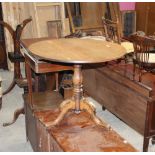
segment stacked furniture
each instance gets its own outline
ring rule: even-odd
[[[74,85],[74,95],[77,93],[79,96],[74,96],[77,98],[65,100],[62,103],[59,109],[58,107],[63,98],[56,92],[51,92],[33,93],[32,86],[31,69],[40,74],[46,72],[55,72],[63,70],[70,70],[73,68],[70,66],[64,66],[56,64],[52,62],[46,61],[40,57],[39,57],[31,51],[33,46],[30,46],[34,40],[22,40],[21,43],[25,50],[26,70],[28,82],[28,88],[29,90],[28,95],[24,95],[25,110],[26,124],[26,129],[27,137],[33,147],[34,151],[124,151],[136,151],[129,143],[118,135],[109,125],[93,116],[95,109],[92,113],[92,106],[87,104],[88,101],[83,99],[83,103],[81,103],[81,111],[75,111],[74,99],[77,99],[81,95],[82,97],[82,87],[77,86],[79,80],[81,85],[82,84],[81,80],[82,76],[77,75],[80,68],[78,65],[74,65],[74,71],[73,84],[77,83],[76,84],[76,88]],[[57,40],[52,41],[50,40],[45,40],[45,43],[59,43],[61,42]],[[65,41],[65,45],[67,40],[70,45],[70,39],[66,40],[62,39],[61,50]],[[44,41],[37,43],[37,47],[41,45]],[[58,118],[61,118],[58,116],[64,116],[59,122]],[[93,42],[95,41],[87,40],[85,42]],[[58,120],[54,125],[53,125],[54,120]],[[73,39],[74,44],[78,41]],[[118,53],[123,54],[123,51],[119,51]],[[44,51],[45,48],[42,48],[41,52]],[[84,43],[79,39],[78,42]],[[50,50],[48,51],[55,52],[55,50]],[[49,46],[47,48],[52,48],[53,46]],[[69,110],[65,111],[64,110],[68,109],[69,104]],[[59,46],[55,46],[53,47],[61,47]]]
[[[103,18],[104,31],[105,31],[106,40],[109,41],[117,43],[124,47],[126,50],[126,54],[130,54],[130,53],[134,52],[134,48],[132,43],[124,39],[123,38],[121,31],[121,29],[120,24],[118,19],[117,17],[116,21],[114,21],[107,19]]]
[[[39,39],[28,39],[22,40],[21,44],[23,48],[23,51],[25,56],[25,60],[26,70],[28,82],[28,94],[23,95],[24,101],[25,120],[26,122],[26,134],[27,138],[30,142],[34,151],[39,151],[38,143],[39,137],[41,133],[36,132],[38,127],[37,128],[36,121],[38,119],[35,119],[34,114],[36,112],[41,112],[49,110],[56,109],[62,101],[63,99],[61,95],[59,93],[57,89],[55,90],[57,91],[49,91],[49,90],[42,92],[34,92],[33,89],[32,73],[31,70],[37,74],[42,75],[40,74],[51,73],[51,72],[56,73],[60,71],[71,70],[72,70],[72,67],[70,66],[65,66],[47,62],[42,61],[37,57],[33,55],[32,55],[28,52],[26,47],[28,47],[32,44],[38,41],[44,40],[46,38],[43,38]],[[49,40],[51,39],[50,37]]]

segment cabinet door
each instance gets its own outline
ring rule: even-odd
[[[137,31],[145,31],[143,32],[147,33],[147,29],[148,21],[147,23],[148,19],[148,13],[149,3],[145,2],[139,3],[137,1],[136,6],[136,10],[137,24]]]
[[[147,31],[148,36],[149,35],[153,35],[155,32],[155,3],[151,3],[150,1],[149,6],[148,18]]]
[[[140,3],[136,3],[136,7],[137,19],[137,31],[143,31],[148,35],[153,35],[155,32],[155,15],[154,17],[155,11],[155,3],[147,2],[144,2]]]

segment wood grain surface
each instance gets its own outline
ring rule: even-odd
[[[80,63],[78,64],[85,63],[99,63],[109,61],[120,58],[121,57],[125,54],[125,48],[124,48],[117,44],[104,41],[93,40],[89,39],[81,40],[83,39],[75,39],[71,38],[73,39],[56,39],[40,41],[30,45],[28,48],[29,52],[43,59],[57,62],[76,63]]]
[[[88,113],[84,112],[82,112],[78,115],[72,112],[69,112],[59,126],[56,126],[51,128],[47,130],[50,137],[49,139],[51,139],[55,141],[61,150],[61,151],[67,152],[119,152],[134,152],[137,150],[134,148],[124,139],[113,130],[108,128],[108,124],[104,127],[98,126],[94,123],[91,117]],[[54,119],[58,116],[59,112],[55,110],[48,110],[50,111],[39,112],[35,112],[35,116],[40,122],[40,124],[44,125],[51,121],[56,120]],[[60,151],[60,150],[54,150],[56,151]]]

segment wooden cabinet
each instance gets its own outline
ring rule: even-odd
[[[137,21],[137,31],[143,31],[148,35],[153,35],[155,31],[155,15],[154,17],[155,13],[155,3],[149,2],[144,2],[140,3],[140,2],[138,3],[137,1],[136,5]]]
[[[62,97],[59,93],[50,91],[45,91],[47,92],[36,92],[32,94],[33,96],[33,106],[29,103],[27,94],[23,95],[24,101],[25,114],[26,130],[26,134],[27,140],[29,140],[34,151],[50,151],[50,146],[53,148],[49,142],[49,137],[45,128],[42,124],[40,124],[39,120],[35,117],[34,113],[37,113],[38,111],[41,113],[46,111],[49,110],[57,108],[62,101]]]
[[[38,145],[37,143],[38,148],[37,151],[41,152],[45,152],[50,151],[50,150],[49,135],[47,131],[44,126],[40,123],[38,119],[36,119],[37,126],[36,130],[37,134],[37,141]]]

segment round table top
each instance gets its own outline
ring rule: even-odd
[[[71,38],[69,39],[56,39],[40,41],[29,46],[28,48],[31,53],[45,60],[48,60],[56,62],[71,63],[77,64],[88,63],[100,63],[109,61],[120,58],[121,57],[125,54],[125,48],[118,44],[105,41],[101,41],[89,39],[79,39]]]

